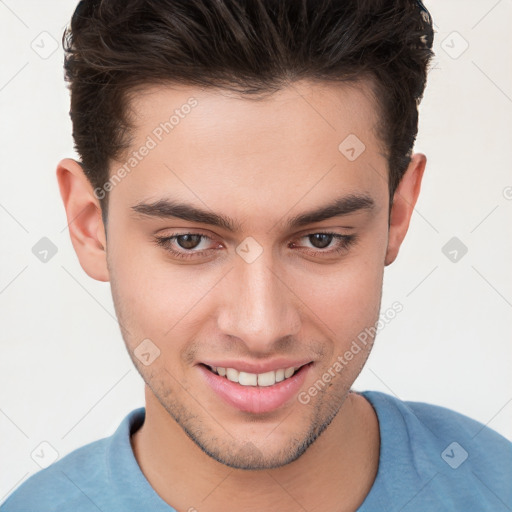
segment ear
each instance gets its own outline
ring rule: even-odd
[[[417,153],[412,156],[410,163],[397,188],[394,194],[390,215],[390,221],[388,239],[388,245],[385,260],[385,266],[389,265],[396,259],[400,247],[406,235],[414,208],[419,195],[422,179],[426,164],[426,155]]]
[[[57,167],[56,173],[61,196],[65,207],[71,241],[82,268],[91,277],[99,281],[109,281],[109,275],[107,267],[106,241],[105,230],[101,214],[101,207],[99,201],[95,195],[92,186],[86,176],[80,163],[70,158],[66,158],[60,161]]]

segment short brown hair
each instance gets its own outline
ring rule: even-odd
[[[371,78],[379,108],[379,135],[388,157],[389,189],[391,199],[409,163],[418,127],[418,106],[424,91],[429,63],[432,57],[433,32],[431,16],[420,0],[84,0],[79,3],[63,36],[65,78],[69,82],[74,143],[85,173],[94,188],[101,187],[109,178],[109,164],[129,148],[131,128],[127,111],[130,95],[138,86],[173,83],[230,89],[248,97],[274,92],[294,80],[350,81]],[[105,222],[109,195],[100,200]]]

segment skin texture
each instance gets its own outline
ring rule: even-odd
[[[378,469],[379,437],[377,417],[368,401],[349,390],[371,352],[371,341],[306,405],[294,398],[272,413],[254,414],[240,411],[222,401],[203,380],[197,365],[201,360],[227,358],[249,361],[268,361],[281,356],[314,361],[302,389],[307,390],[346,352],[359,333],[378,322],[384,267],[394,261],[408,228],[426,163],[425,154],[415,154],[396,192],[390,215],[386,156],[376,134],[377,112],[368,84],[336,85],[303,81],[291,85],[257,102],[225,91],[182,86],[148,87],[131,102],[135,127],[130,151],[141,147],[161,122],[193,96],[198,103],[110,192],[107,241],[98,200],[78,163],[68,158],[58,163],[57,174],[72,241],[84,272],[96,280],[110,281],[117,316],[126,346],[146,385],[146,421],[132,439],[135,456],[147,479],[162,498],[179,511],[262,510],[355,510],[368,494]],[[242,225],[237,234],[220,227],[177,219],[158,219],[133,212],[133,205],[165,198],[178,200],[230,217]],[[286,220],[349,194],[371,196],[374,207],[288,231]],[[207,237],[188,245],[174,241],[172,247],[180,252],[207,250],[205,254],[182,261],[155,243],[155,237],[175,234],[198,233]],[[309,235],[324,231],[355,236],[355,241],[340,253],[325,253],[337,245],[336,239],[317,244]],[[136,347],[147,337],[160,349],[160,355],[147,367],[133,354]],[[355,134],[367,148],[352,162],[337,147],[350,134]],[[249,264],[235,250],[248,237],[253,237],[262,249],[261,255]],[[130,154],[110,166],[118,170]]]

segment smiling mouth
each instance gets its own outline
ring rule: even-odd
[[[198,367],[207,385],[227,404],[243,412],[258,414],[273,412],[284,406],[298,393],[314,363],[310,361],[309,363],[291,367],[275,369],[260,373],[253,373],[241,371],[231,367],[222,367],[204,363],[200,363]]]
[[[283,368],[258,374],[239,371],[233,368],[216,367],[204,364],[200,364],[211,372],[232,382],[237,383],[243,386],[254,387],[269,387],[291,378],[302,368],[310,365],[312,363],[308,363],[303,366]]]

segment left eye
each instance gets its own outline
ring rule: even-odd
[[[175,235],[168,238],[169,241],[176,240],[182,248],[187,250],[196,249],[199,241],[200,243],[202,239],[210,239],[204,235],[196,234],[183,234],[181,235]]]
[[[195,257],[199,255],[204,255],[210,250],[207,248],[197,250],[203,240],[213,240],[205,235],[197,233],[184,233],[182,234],[173,234],[169,236],[161,237],[155,237],[155,243],[159,246],[163,247],[174,256],[181,258],[186,258]],[[324,232],[316,232],[301,237],[296,240],[308,239],[314,248],[305,247],[306,252],[324,255],[334,253],[341,253],[347,250],[350,245],[354,243],[355,239],[355,235],[343,235],[338,233]],[[333,240],[337,242],[331,249],[323,250],[332,244]],[[297,247],[296,243],[292,241],[291,246]],[[178,246],[181,250],[176,249],[173,242]]]
[[[306,252],[312,253],[314,255],[322,255],[341,254],[347,251],[350,246],[356,241],[356,235],[352,234],[348,235],[343,235],[338,233],[324,232],[318,232],[316,233],[311,233],[299,238],[299,239],[307,239],[313,246],[313,251],[309,248],[305,248]],[[333,240],[336,242],[334,246],[331,246]],[[327,250],[322,250],[330,246],[332,247]],[[291,244],[295,247],[295,242]]]
[[[302,238],[306,238],[313,243],[313,245],[317,244],[321,247],[315,247],[319,249],[324,249],[325,247],[330,245],[331,241],[336,238],[336,234],[332,233],[317,233],[308,235]]]

